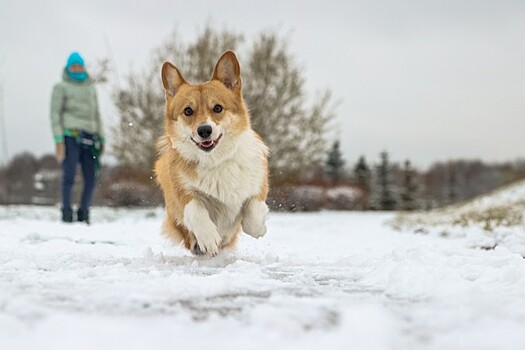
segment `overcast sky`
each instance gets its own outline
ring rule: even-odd
[[[54,150],[49,119],[49,103],[52,86],[59,81],[66,58],[72,50],[79,50],[88,61],[113,55],[121,81],[131,69],[139,70],[149,63],[150,52],[162,43],[175,28],[185,40],[190,40],[209,22],[218,27],[244,33],[247,40],[260,30],[275,29],[290,38],[290,50],[304,69],[309,92],[329,87],[338,101],[337,128],[347,162],[352,165],[360,155],[365,155],[369,161],[376,162],[382,150],[388,150],[394,162],[410,158],[418,167],[425,167],[435,161],[456,158],[478,158],[490,161],[512,160],[525,155],[525,1],[444,0],[428,1],[383,0],[379,1],[245,1],[241,0],[203,1],[163,1],[101,0],[79,1],[1,0],[0,5],[0,83],[3,87],[3,113],[6,123],[9,156],[26,150],[41,155]],[[109,140],[109,126],[117,120],[109,96],[113,85],[98,87]]]

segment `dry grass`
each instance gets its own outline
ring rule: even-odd
[[[390,223],[395,229],[409,229],[421,232],[426,232],[425,227],[453,226],[465,228],[474,226],[479,227],[488,232],[491,232],[500,227],[509,227],[525,225],[525,198],[519,198],[519,196],[505,196],[506,192],[512,193],[521,186],[525,186],[523,181],[474,199],[465,203],[434,210],[429,212],[409,213],[401,213],[394,218]]]

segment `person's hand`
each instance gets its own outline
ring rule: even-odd
[[[58,163],[62,163],[62,162],[65,158],[65,146],[63,142],[57,142],[55,148],[55,156],[58,162]]]

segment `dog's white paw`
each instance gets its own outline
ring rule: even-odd
[[[265,202],[253,199],[249,200],[244,209],[242,222],[241,223],[243,231],[251,236],[255,238],[259,238],[265,235],[267,231],[267,228],[265,223],[266,217],[269,211],[268,207]]]
[[[266,234],[267,230],[265,223],[261,224],[253,224],[245,223],[245,226],[243,226],[243,231],[251,236],[255,238],[258,238],[262,237]]]
[[[207,255],[214,256],[218,254],[222,239],[218,232],[216,230],[202,234],[196,235],[196,243],[192,250],[194,254],[199,255]]]
[[[206,210],[198,201],[192,200],[186,206],[184,212],[184,224],[195,235],[196,243],[191,248],[192,252],[197,255],[207,255],[214,256],[218,254],[222,239],[214,223],[210,220],[208,212]]]

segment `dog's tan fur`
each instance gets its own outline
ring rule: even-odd
[[[185,247],[197,254],[216,255],[219,250],[234,244],[241,229],[256,238],[266,233],[265,218],[268,209],[265,202],[268,191],[268,172],[267,149],[260,137],[251,129],[249,115],[242,96],[242,87],[239,64],[234,53],[228,50],[221,56],[216,65],[211,80],[205,83],[193,85],[188,83],[176,67],[167,61],[162,68],[162,80],[166,95],[165,122],[165,135],[160,138],[157,145],[159,156],[155,166],[157,180],[163,191],[167,213],[163,230],[175,242],[183,242]],[[200,137],[196,129],[203,125],[212,126],[213,149],[207,152],[200,148]],[[185,114],[187,108],[191,108],[193,114],[189,116]],[[217,104],[222,107],[222,112],[216,112]]]

